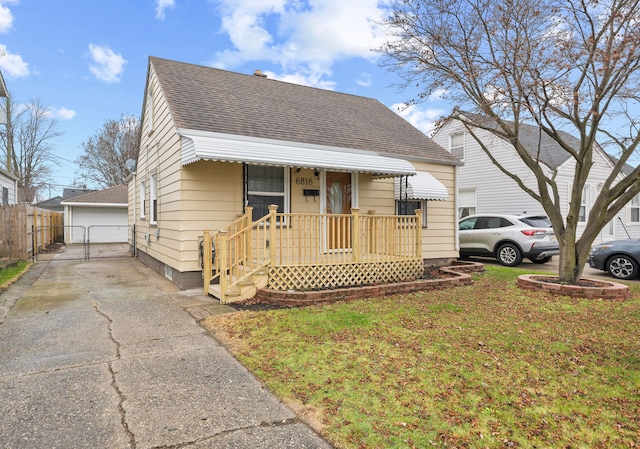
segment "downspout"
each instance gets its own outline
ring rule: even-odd
[[[459,245],[459,230],[458,221],[459,199],[459,184],[458,179],[459,171],[459,167],[457,164],[454,169],[454,176],[455,180],[454,181],[455,188],[454,189],[455,193],[454,206],[454,217],[455,215],[454,224],[455,245],[454,249],[458,252],[460,248]]]

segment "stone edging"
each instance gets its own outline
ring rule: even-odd
[[[549,277],[542,275],[522,275],[518,277],[517,286],[520,288],[533,291],[540,291],[574,297],[579,297],[595,299],[603,299],[615,301],[625,301],[630,294],[628,285],[607,281],[591,280],[605,285],[596,287],[586,287],[575,285],[566,285],[540,281],[534,278],[545,277]]]
[[[374,298],[454,287],[456,286],[469,285],[473,282],[469,273],[484,271],[484,264],[472,262],[459,262],[455,261],[452,266],[442,267],[440,271],[453,275],[452,277],[430,280],[422,280],[367,286],[314,291],[281,291],[269,289],[259,289],[253,300],[257,302],[290,306],[298,306],[322,304],[342,300],[350,300],[366,298]]]

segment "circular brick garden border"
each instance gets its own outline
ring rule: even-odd
[[[591,287],[583,286],[562,284],[542,281],[540,278],[547,278],[550,276],[540,275],[522,275],[518,277],[517,286],[523,289],[534,291],[541,291],[574,297],[620,301],[626,300],[630,294],[628,286],[620,283],[588,279],[584,279],[600,285]]]

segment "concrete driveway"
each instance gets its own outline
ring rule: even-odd
[[[331,447],[266,389],[214,339],[201,328],[188,310],[218,309],[217,301],[200,295],[199,291],[181,292],[171,282],[132,259],[83,262],[67,261],[36,264],[19,282],[0,295],[0,447],[5,448],[255,448],[327,448]]]

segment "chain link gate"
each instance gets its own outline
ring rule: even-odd
[[[87,227],[83,226],[44,226],[36,227],[33,232],[33,261],[68,260],[88,260],[100,258],[120,258],[133,257],[135,253],[135,226],[122,225],[92,225]]]

